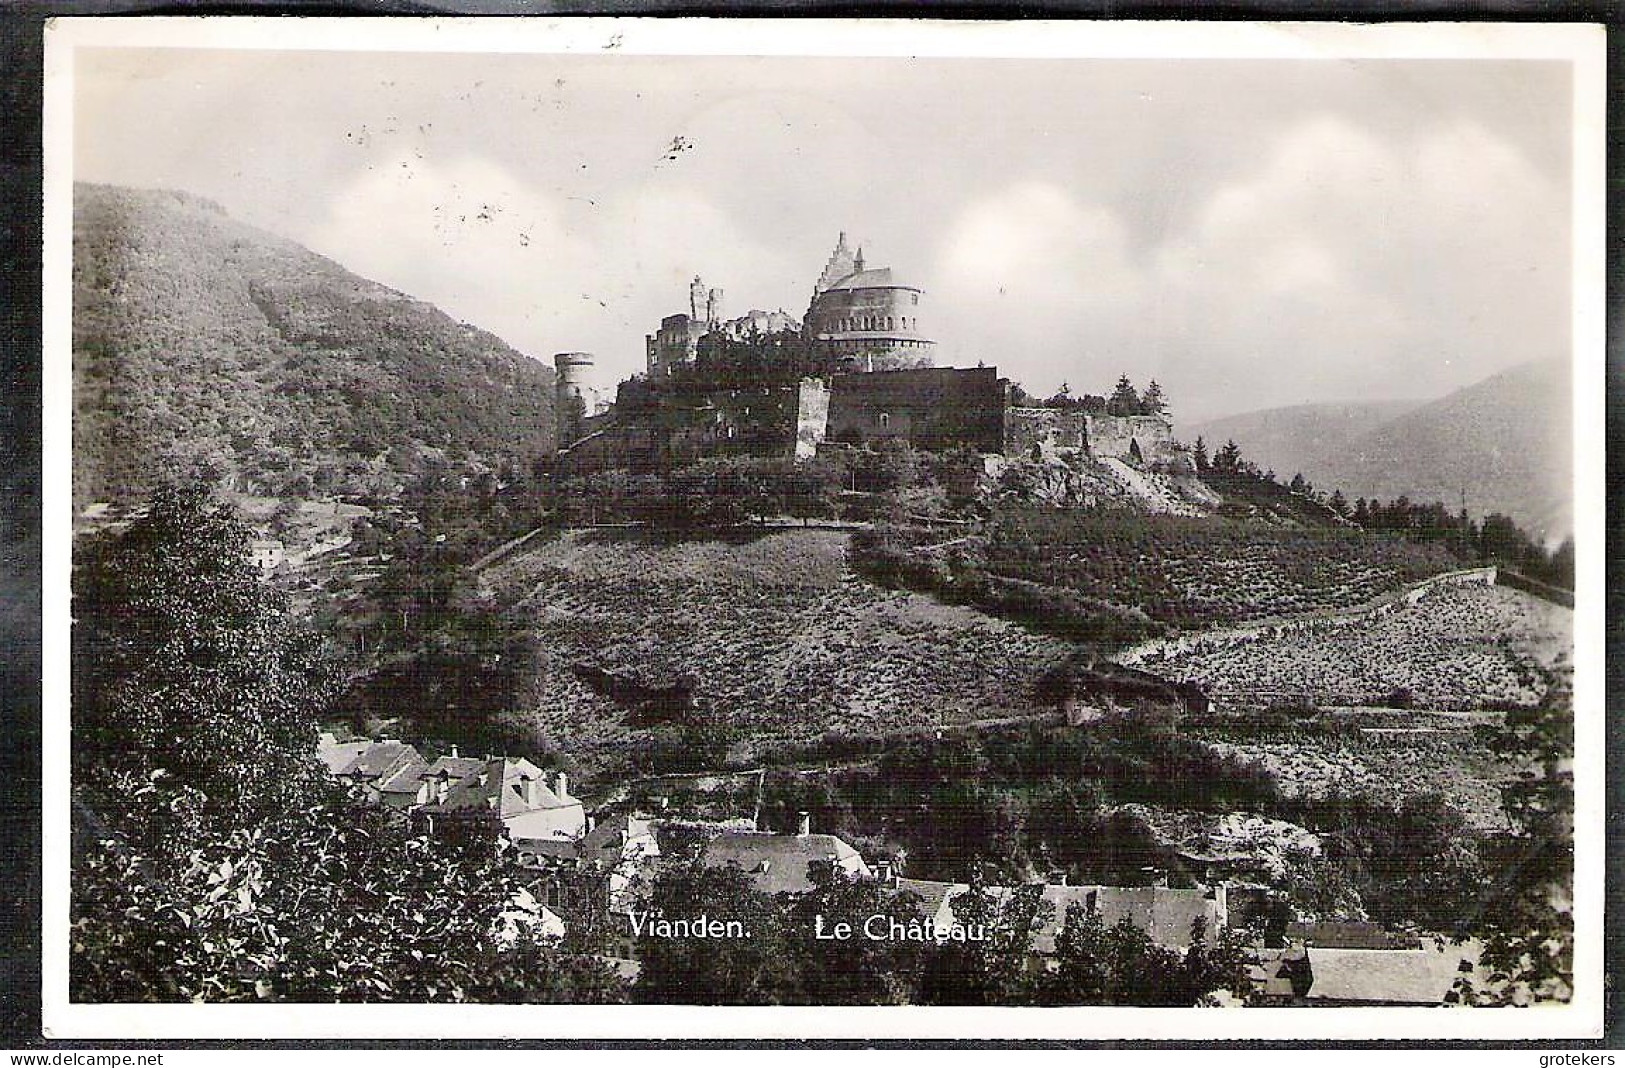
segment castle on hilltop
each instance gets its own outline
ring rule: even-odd
[[[722,313],[723,290],[692,279],[687,311],[666,316],[645,340],[645,372],[620,384],[612,407],[593,415],[582,395],[581,378],[592,357],[581,352],[558,355],[558,460],[568,470],[659,469],[718,454],[810,458],[826,447],[865,447],[893,440],[933,452],[964,447],[985,454],[1024,456],[1069,452],[1157,467],[1189,461],[1173,438],[1171,421],[1160,405],[1151,410],[1114,408],[1101,396],[1065,403],[1034,402],[993,367],[934,367],[934,342],[921,327],[924,290],[899,280],[891,267],[868,268],[861,247],[852,250],[843,231],[817,280],[802,323],[781,309],[728,318]]]

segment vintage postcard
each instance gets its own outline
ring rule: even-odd
[[[1587,26],[664,20],[66,19],[47,28],[45,1028],[51,1038],[1529,1039],[1602,1033],[1603,31]]]

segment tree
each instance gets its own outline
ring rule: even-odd
[[[315,759],[316,719],[330,690],[316,645],[291,623],[246,556],[246,531],[203,485],[160,488],[147,515],[123,532],[85,545],[75,578],[74,691],[75,695],[70,990],[81,1001],[302,1001],[467,1000],[500,985],[508,1000],[617,999],[620,982],[592,959],[559,953],[538,934],[539,912],[511,846],[491,837],[448,842],[415,833],[402,814],[353,800]]]
[[[1209,459],[1205,442],[1202,436],[1198,436],[1194,449],[1194,464],[1199,475],[1206,474],[1209,469]]]
[[[1040,885],[1025,885],[1003,893],[988,889],[978,876],[972,878],[969,888],[952,898],[949,905],[956,924],[982,937],[962,941],[944,940],[929,957],[922,977],[920,997],[924,1004],[994,1006],[1027,1004],[1033,997],[1034,985],[1030,968],[1035,934],[1053,914],[1053,906],[1043,900]]]
[[[1107,413],[1116,416],[1126,416],[1140,414],[1142,400],[1126,373],[1120,377],[1107,401]]]
[[[106,775],[157,772],[208,797],[208,816],[238,821],[284,808],[309,786],[316,735],[312,713],[334,693],[335,675],[315,636],[290,626],[282,598],[264,583],[247,557],[248,530],[199,483],[159,486],[146,516],[122,532],[86,545],[74,575],[75,628],[72,643],[76,777],[92,788]],[[118,802],[117,796],[94,799],[101,804]]]
[[[641,970],[633,992],[641,1002],[757,1005],[795,1003],[801,1000],[795,955],[779,904],[755,887],[749,875],[734,865],[715,867],[696,860],[666,868],[654,879],[643,914],[672,920],[704,917],[724,923],[738,921],[748,937],[694,938],[643,937],[640,941]]]
[[[1164,414],[1167,408],[1162,387],[1153,379],[1149,383],[1141,399],[1141,405],[1145,414],[1152,415]]]
[[[904,1004],[914,1001],[927,943],[889,936],[894,924],[901,929],[921,923],[916,900],[872,880],[856,878],[825,862],[814,862],[809,868],[813,889],[796,896],[787,907],[787,923],[803,996],[808,1003],[823,1005]],[[846,924],[848,937],[834,938],[840,924]],[[887,937],[869,937],[877,929]]]
[[[1221,475],[1235,475],[1241,472],[1242,467],[1241,451],[1235,440],[1231,439],[1214,454],[1211,467],[1213,471]]]
[[[1466,1000],[1479,1004],[1513,1004],[1536,1000],[1566,1000],[1573,994],[1573,955],[1574,797],[1571,765],[1574,752],[1572,693],[1557,686],[1538,709],[1508,712],[1492,743],[1497,753],[1519,770],[1517,779],[1502,789],[1503,805],[1512,827],[1510,833],[1487,845],[1487,867],[1496,877],[1486,881],[1470,930],[1485,942],[1480,964],[1490,973],[1488,984],[1465,980],[1458,985]]]

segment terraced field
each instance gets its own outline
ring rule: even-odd
[[[1176,654],[1157,662],[1155,670],[1169,677],[1201,684],[1212,693],[1241,701],[1251,694],[1302,693],[1324,703],[1380,704],[1396,690],[1408,690],[1413,707],[1446,710],[1537,705],[1545,695],[1552,672],[1561,675],[1572,661],[1572,611],[1503,587],[1460,585],[1436,589],[1413,605],[1360,623],[1310,627],[1211,651]]]
[[[1356,606],[1459,565],[1438,545],[1414,545],[1343,529],[1299,529],[1162,515],[1136,516],[1009,509],[998,517],[984,540],[980,565],[992,574],[1040,583],[1142,610],[1158,621],[1189,629]]]
[[[700,542],[661,544],[576,531],[489,568],[483,577],[501,602],[524,613],[541,646],[540,666],[526,702],[528,726],[580,757],[626,747],[642,729],[629,724],[627,710],[589,687],[571,672],[579,664],[654,680],[692,677],[695,721],[731,726],[750,739],[805,739],[831,731],[872,734],[944,723],[1035,714],[1033,679],[1067,655],[1067,644],[918,594],[884,590],[854,577],[845,565],[846,534],[837,531],[787,530],[742,543]]]
[[[1323,798],[1334,795],[1366,794],[1390,802],[1431,793],[1441,794],[1479,828],[1496,829],[1506,825],[1500,799],[1501,787],[1512,779],[1515,772],[1498,759],[1478,732],[1470,728],[1388,732],[1356,731],[1343,732],[1315,731],[1250,732],[1242,739],[1219,728],[1205,728],[1191,732],[1225,754],[1259,762],[1276,776],[1278,787],[1284,797]]]

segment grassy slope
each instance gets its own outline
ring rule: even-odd
[[[83,185],[75,189],[74,251],[75,495],[80,502],[138,496],[156,472],[208,460],[248,490],[275,495],[294,493],[302,475],[320,492],[386,492],[419,464],[426,449],[458,460],[469,452],[488,463],[540,455],[552,444],[552,371],[482,331],[457,323],[435,308],[353,274],[295,244],[232,220],[215,205],[183,194]]]
[[[503,604],[516,604],[528,613],[541,648],[542,665],[528,701],[533,728],[578,755],[622,745],[636,737],[622,708],[587,688],[568,669],[576,662],[658,678],[686,672],[697,677],[696,708],[703,718],[743,729],[750,737],[810,738],[831,730],[878,734],[941,723],[1032,714],[1034,677],[1066,655],[1067,645],[962,608],[942,605],[921,595],[882,590],[852,577],[845,565],[845,534],[811,530],[773,533],[743,544],[695,542],[661,546],[574,532],[491,568],[485,577]]]

